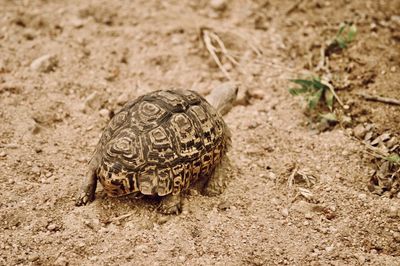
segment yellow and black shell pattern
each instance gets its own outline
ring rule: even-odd
[[[171,193],[177,194],[186,189],[200,178],[209,178],[229,148],[231,141],[229,130],[219,113],[201,96],[195,92],[187,90],[166,90],[157,91],[144,95],[132,102],[126,104],[111,120],[103,133],[96,150],[100,159],[96,174],[106,193],[110,196],[120,196],[134,193],[138,194],[163,196]]]

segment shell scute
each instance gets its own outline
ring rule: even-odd
[[[97,172],[99,179],[107,193],[112,196],[118,196],[135,193],[164,196],[170,194],[177,194],[201,178],[208,178],[226,152],[230,142],[230,134],[222,118],[208,102],[196,93],[191,91],[157,91],[143,96],[125,105],[120,112],[113,117],[104,131],[97,148],[101,161]]]

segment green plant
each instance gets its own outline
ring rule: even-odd
[[[335,38],[334,42],[337,42],[338,46],[342,49],[347,48],[348,44],[349,44],[353,41],[356,36],[357,32],[357,29],[355,25],[353,24],[341,23],[341,24]]]
[[[308,79],[293,79],[289,81],[301,86],[296,88],[290,88],[289,93],[295,96],[299,95],[303,95],[307,102],[308,109],[313,109],[321,102],[326,104],[330,111],[334,110],[333,109],[333,105],[335,96],[333,90],[327,85],[321,82],[319,77],[312,77]]]
[[[357,32],[357,28],[354,24],[342,23],[341,23],[338,31],[333,41],[329,44],[325,50],[325,55],[328,56],[334,53],[338,53],[342,51],[343,49],[347,48],[350,43],[355,39]]]
[[[394,164],[395,165],[399,165],[400,167],[400,156],[398,154],[394,153],[390,155],[385,158],[385,160],[386,160]]]

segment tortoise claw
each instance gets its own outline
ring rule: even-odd
[[[75,206],[82,206],[86,205],[94,200],[94,195],[95,194],[91,195],[83,190],[77,198],[75,202]]]
[[[91,202],[95,199],[95,193],[97,185],[97,178],[95,174],[91,174],[86,178],[80,191],[77,197],[75,202],[75,206],[81,206],[86,205]]]
[[[180,195],[168,195],[163,198],[159,207],[158,206],[158,210],[160,213],[169,215],[173,214],[177,215],[181,213],[182,209],[182,207]]]

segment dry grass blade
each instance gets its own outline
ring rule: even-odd
[[[216,41],[221,49],[221,51],[233,64],[238,65],[240,64],[228,53],[228,52],[226,48],[224,43],[223,42],[217,34],[213,32],[210,32],[210,37]]]
[[[291,190],[294,183],[294,180],[295,176],[298,172],[299,168],[297,164],[297,163],[293,166],[292,170],[293,169],[289,177],[287,182],[289,190]]]
[[[361,93],[358,93],[357,95],[362,97],[367,100],[380,102],[390,104],[396,105],[400,105],[400,100],[395,99],[391,98],[375,96],[370,95]]]
[[[297,9],[298,9],[298,8],[303,1],[304,0],[299,0],[289,8],[285,13],[287,15],[291,14],[293,12]]]
[[[256,55],[260,57],[263,55],[263,51],[262,50],[255,42],[253,36],[250,35],[244,32],[239,32],[241,31],[236,28],[232,28],[234,29],[224,29],[220,31],[223,33],[233,34],[235,35],[246,42],[246,43],[252,50]]]
[[[310,190],[300,187],[299,186],[298,191],[291,201],[292,204],[297,198],[301,196],[308,200],[312,200],[313,196],[314,196],[312,192]]]
[[[109,219],[109,222],[113,222],[122,220],[131,216],[134,214],[135,214],[135,212],[131,212],[117,217],[112,217],[114,218]]]
[[[335,91],[333,87],[329,82],[325,82],[324,85],[326,85],[334,96],[335,98],[341,106],[342,107],[344,108],[344,104],[343,103],[338,96]]]
[[[214,45],[213,47],[212,40],[212,39],[210,35],[213,34],[213,33],[206,29],[201,29],[201,30],[203,41],[208,51],[220,69],[225,76],[228,80],[232,81],[232,79],[230,75],[227,71],[223,66],[221,62],[216,53],[218,51],[217,50]]]

